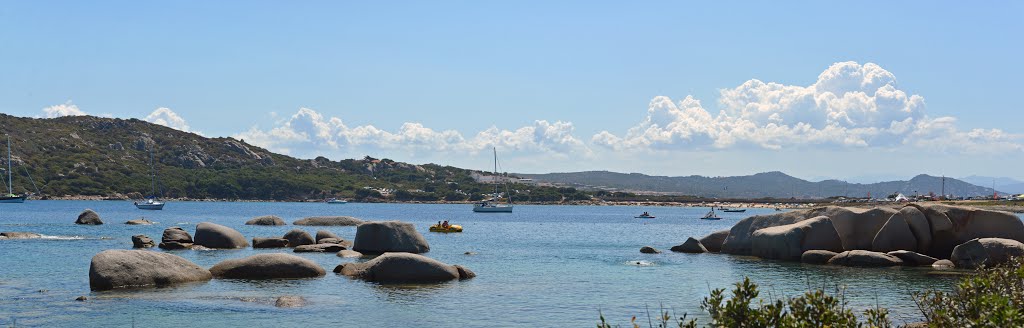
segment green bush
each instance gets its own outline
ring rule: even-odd
[[[915,301],[928,323],[928,327],[1024,327],[1024,261],[1020,258],[1015,258],[1007,264],[991,268],[983,268],[977,274],[963,278],[952,292],[928,291],[915,294]]]

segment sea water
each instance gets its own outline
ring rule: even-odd
[[[469,204],[362,204],[239,202],[169,202],[162,211],[143,211],[124,201],[29,201],[23,204],[0,204],[0,231],[23,231],[44,234],[42,239],[0,240],[0,326],[95,327],[169,327],[193,326],[302,327],[333,325],[364,327],[503,327],[594,326],[600,311],[614,323],[626,324],[633,315],[645,323],[648,313],[655,318],[659,309],[706,319],[698,304],[714,288],[726,288],[748,276],[761,287],[763,297],[780,298],[799,294],[811,288],[843,289],[850,308],[859,312],[877,304],[889,308],[896,323],[921,320],[910,292],[932,288],[948,291],[957,279],[928,275],[929,269],[904,267],[864,269],[790,263],[719,254],[686,254],[667,251],[691,236],[699,238],[715,231],[727,229],[744,217],[774,212],[769,209],[749,209],[744,213],[719,213],[721,221],[700,220],[708,208],[612,206],[553,206],[515,205],[515,213],[473,213]],[[338,264],[366,259],[339,258],[333,253],[297,253],[322,265],[328,275],[313,279],[255,281],[220,280],[161,288],[91,292],[87,276],[92,256],[106,249],[131,249],[131,235],[146,234],[158,242],[165,227],[178,226],[194,234],[195,225],[205,221],[230,226],[250,238],[279,236],[296,227],[312,234],[325,229],[351,241],[356,227],[246,226],[243,222],[260,215],[277,215],[289,222],[308,216],[348,215],[367,220],[400,220],[413,223],[424,235],[432,248],[426,255],[449,264],[460,264],[478,273],[475,279],[428,285],[383,285],[356,280],[330,272]],[[290,249],[235,249],[167,251],[208,268],[223,260]],[[87,207],[96,211],[106,224],[93,227],[73,224],[78,214]],[[307,299],[308,305],[298,308],[275,308],[276,297],[293,294]],[[464,233],[429,233],[428,226],[444,219],[464,227]],[[666,252],[662,254],[641,254],[638,249],[648,244]],[[158,223],[151,225],[127,225],[123,222],[141,217]],[[645,210],[657,219],[634,219]],[[89,300],[81,303],[74,298],[85,295]]]

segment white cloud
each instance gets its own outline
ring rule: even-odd
[[[81,110],[69,100],[65,103],[52,106],[41,109],[44,113],[46,118],[53,118],[67,116],[79,116],[88,115],[83,111]]]
[[[703,107],[700,101],[690,96],[676,102],[665,96],[655,97],[649,104],[646,118],[620,137],[605,130],[591,137],[591,143],[613,149],[719,149],[747,146],[769,149],[812,147],[821,145],[858,148],[909,145],[946,150],[991,151],[1021,150],[1022,136],[1009,134],[999,130],[983,130],[960,131],[954,124],[956,119],[947,117],[931,118],[926,115],[924,98],[899,89],[894,75],[873,63],[842,62],[834,64],[820,74],[816,82],[808,86],[787,85],[753,79],[731,89],[722,89],[718,103],[722,109],[715,115]]]
[[[302,107],[293,115],[268,131],[253,127],[247,131],[233,136],[268,149],[298,156],[309,157],[325,153],[352,150],[366,151],[399,150],[410,152],[428,152],[475,153],[496,147],[500,150],[509,150],[556,155],[566,155],[570,153],[589,153],[584,143],[572,135],[574,128],[572,123],[559,121],[553,123],[543,120],[535,121],[533,125],[521,127],[514,130],[504,130],[494,127],[478,132],[471,138],[466,138],[457,130],[435,130],[420,123],[406,122],[395,131],[389,131],[370,125],[350,127],[337,117],[327,117],[312,109]]]
[[[165,126],[171,128],[186,132],[191,132],[199,134],[197,131],[192,131],[184,118],[183,118],[171,109],[164,107],[159,107],[143,119],[148,122]]]

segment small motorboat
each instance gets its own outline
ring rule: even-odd
[[[742,213],[746,211],[746,209],[724,209],[721,211],[725,212],[732,213]]]
[[[634,217],[635,218],[647,219],[651,219],[656,218],[656,217],[646,212]]]
[[[720,220],[721,218],[717,216],[717,215],[715,212],[713,206],[711,209],[705,216],[701,217],[701,219],[706,220]]]
[[[331,204],[345,204],[348,202],[345,200],[343,200],[335,198],[331,198],[327,200],[326,199],[326,203]]]
[[[450,233],[455,232],[462,232],[463,230],[462,225],[456,225],[452,224],[445,226],[437,224],[430,226],[429,231],[432,232]]]

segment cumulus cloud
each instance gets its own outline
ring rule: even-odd
[[[769,149],[810,147],[821,145],[859,148],[910,145],[931,148],[990,151],[1021,150],[1022,136],[1010,134],[996,129],[963,131],[956,128],[954,117],[932,118],[926,115],[924,98],[899,89],[896,78],[892,73],[873,63],[840,62],[834,64],[819,75],[817,81],[809,86],[789,85],[752,79],[734,88],[721,90],[718,102],[721,108],[715,115],[703,106],[700,101],[690,96],[676,102],[664,95],[651,99],[645,119],[619,136],[604,130],[590,138],[593,144],[612,149],[719,149],[748,146]]]
[[[79,116],[88,115],[80,109],[70,101],[68,101],[65,103],[52,106],[41,109],[44,113],[46,118],[53,118],[67,116]]]
[[[143,119],[146,121],[152,123],[161,125],[182,131],[196,133],[196,131],[192,131],[184,118],[183,118],[171,109],[164,107],[159,107]]]
[[[232,136],[265,148],[299,156],[318,155],[325,151],[336,151],[354,149],[374,151],[379,150],[402,150],[416,152],[442,152],[475,153],[495,147],[501,150],[510,150],[561,155],[577,152],[588,153],[584,143],[573,136],[574,125],[570,122],[538,120],[531,125],[512,130],[505,130],[494,127],[481,131],[469,138],[455,130],[435,130],[420,123],[406,122],[393,132],[371,125],[349,126],[339,117],[327,117],[312,109],[301,108],[293,115],[267,131],[253,126],[248,131]]]

